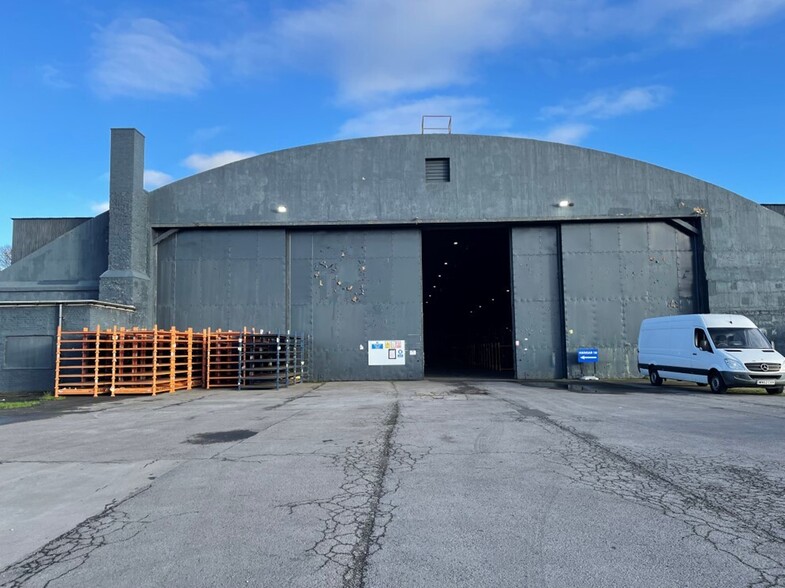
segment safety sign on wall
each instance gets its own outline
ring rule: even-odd
[[[404,340],[377,340],[375,341],[368,341],[368,365],[405,365],[405,357],[406,353]]]

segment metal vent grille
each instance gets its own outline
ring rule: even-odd
[[[450,182],[450,158],[426,158],[425,162],[426,182]]]

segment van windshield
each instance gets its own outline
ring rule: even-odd
[[[753,328],[709,328],[709,333],[717,349],[768,349],[772,347],[766,336],[759,329]]]

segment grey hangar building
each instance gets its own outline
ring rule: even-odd
[[[528,139],[450,134],[421,134],[347,140],[295,148],[252,157],[188,177],[147,193],[144,188],[144,138],[135,128],[111,130],[110,210],[93,218],[14,219],[12,265],[0,273],[0,391],[53,389],[56,326],[74,330],[97,326],[256,329],[303,332],[312,338],[311,373],[314,380],[399,380],[475,373],[521,379],[556,379],[581,375],[576,350],[587,346],[599,349],[596,375],[611,378],[638,377],[636,344],[639,326],[645,317],[702,312],[743,313],[764,329],[779,349],[785,348],[785,215],[716,186],[657,166],[595,150]],[[387,366],[371,362],[371,344],[381,340],[402,342],[405,355]]]

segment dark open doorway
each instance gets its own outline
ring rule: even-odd
[[[422,230],[423,260],[424,343],[426,376],[514,377],[513,328],[511,296],[510,234],[508,228],[472,228],[448,229],[435,228]]]

